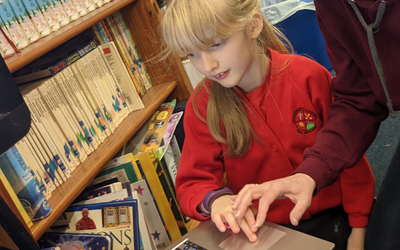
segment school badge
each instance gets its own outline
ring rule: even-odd
[[[315,130],[316,128],[316,120],[318,116],[313,112],[309,110],[302,108],[298,108],[295,112],[293,116],[293,123],[294,123],[296,127],[298,132],[302,134],[306,134],[311,132]]]

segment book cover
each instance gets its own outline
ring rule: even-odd
[[[179,112],[171,114],[170,118],[164,133],[158,150],[157,153],[159,159],[162,159],[167,149],[168,145],[169,145],[174,134],[174,132],[183,114],[183,111]]]
[[[7,191],[10,197],[13,201],[20,214],[28,228],[31,228],[33,225],[33,223],[28,214],[24,208],[21,202],[18,198],[16,194],[10,184],[0,167],[0,180],[3,184]]]
[[[157,151],[160,145],[167,126],[169,122],[169,119],[173,111],[176,104],[175,98],[173,101],[163,103],[153,115],[143,144],[140,149],[140,152],[145,152],[154,149]]]
[[[166,229],[165,224],[154,201],[153,196],[145,180],[141,180],[131,184],[131,189],[135,191],[138,194],[140,203],[139,204],[143,211],[143,214],[149,230],[153,242],[155,243],[157,250],[163,249],[167,247],[171,244],[171,240],[167,230]]]
[[[52,211],[46,199],[39,189],[32,175],[29,171],[24,161],[15,146],[13,146],[3,154],[0,158],[0,166],[13,189],[32,221],[40,220],[47,217]]]
[[[56,228],[51,228],[52,232],[73,233],[96,234],[101,234],[109,236],[112,240],[112,250],[139,250],[139,237],[138,212],[138,205],[136,200],[130,199],[132,200],[120,201],[116,201],[94,204],[87,204],[75,206],[71,206],[66,209],[65,213],[67,224]],[[127,208],[124,214],[119,214],[118,212],[121,207]],[[129,224],[125,223],[127,219]]]
[[[14,145],[19,152],[22,158],[27,166],[28,169],[31,173],[39,189],[43,194],[47,200],[50,199],[51,195],[51,191],[49,186],[47,184],[51,182],[50,181],[45,175],[39,173],[36,169],[35,160],[30,156],[28,148],[25,145],[24,138],[23,138]]]
[[[154,164],[153,158],[158,159],[155,151],[151,150],[134,156],[138,167],[141,172],[143,178],[147,181],[149,188],[150,188],[165,224],[168,231],[171,237],[172,242],[178,240],[182,235],[179,228],[170,204],[170,200],[168,199],[161,183]]]
[[[100,45],[99,48],[104,56],[108,64],[111,68],[124,94],[124,96],[130,106],[132,111],[144,108],[143,103],[135,87],[135,85],[130,76],[116,47],[113,41],[109,43]]]
[[[152,150],[147,152],[149,156],[153,162],[154,168],[155,168],[160,182],[167,198],[173,214],[176,221],[180,230],[182,235],[186,234],[188,232],[186,226],[184,218],[180,212],[179,204],[178,203],[176,199],[175,189],[173,185],[170,177],[168,172],[163,165],[159,160],[154,149]]]
[[[38,244],[41,248],[54,247],[58,247],[62,250],[112,250],[112,241],[110,237],[105,235],[86,234],[74,233],[53,233],[47,232],[38,240]]]
[[[178,167],[177,163],[174,156],[174,153],[170,144],[168,144],[168,146],[166,149],[164,156],[161,161],[162,162],[163,162],[166,169],[167,169],[168,173],[173,185],[174,188],[175,186],[175,181],[177,173]]]

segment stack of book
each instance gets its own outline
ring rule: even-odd
[[[58,30],[62,27],[74,21],[92,11],[110,2],[110,0],[5,0],[0,2],[0,26],[1,30],[0,37],[0,51],[3,58],[7,58],[11,56],[42,38]]]

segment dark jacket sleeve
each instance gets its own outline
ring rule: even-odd
[[[340,29],[335,22],[324,21],[326,14],[322,15],[318,8],[324,9],[322,5],[324,1],[316,1],[315,4],[317,8],[317,19],[325,40],[329,57],[337,75],[332,81],[332,92],[334,97],[334,101],[330,107],[328,113],[328,120],[324,127],[319,133],[316,139],[314,146],[305,150],[304,155],[304,160],[295,171],[295,173],[304,173],[309,175],[316,181],[317,187],[315,194],[317,194],[322,188],[331,184],[338,178],[342,170],[355,166],[373,141],[378,131],[380,123],[386,118],[388,113],[386,107],[378,102],[365,76],[366,72],[362,72],[358,66],[358,61],[353,59],[354,53],[358,53],[357,48],[357,41],[355,41],[354,50],[349,51],[349,44],[343,45],[340,39],[331,34],[338,34],[337,30],[332,33],[331,29]]]

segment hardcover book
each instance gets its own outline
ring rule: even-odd
[[[62,250],[75,250],[73,249],[80,250],[112,250],[112,241],[110,237],[105,235],[84,234],[76,233],[51,233],[47,232],[39,239],[38,243],[41,248],[56,247],[60,248]]]

